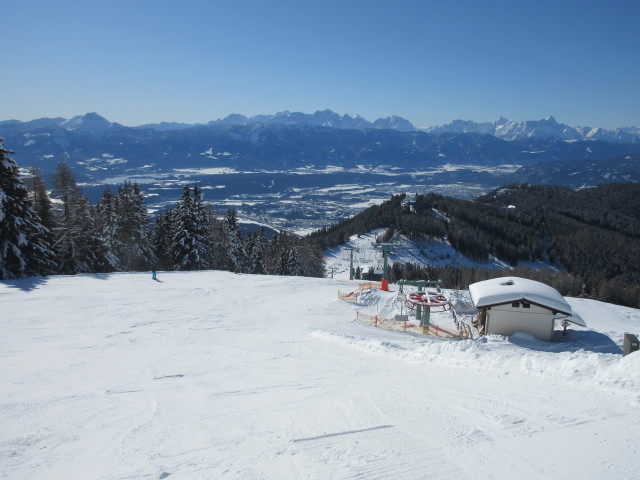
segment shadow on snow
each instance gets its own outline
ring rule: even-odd
[[[618,354],[622,354],[622,349],[608,336],[599,332],[588,330],[572,330],[570,328],[564,336],[562,331],[556,330],[554,334],[553,342],[544,342],[527,335],[514,335],[508,338],[509,342],[520,347],[538,351],[557,352],[575,352],[581,350],[598,353]]]
[[[29,291],[34,290],[43,285],[47,283],[49,277],[28,277],[30,278],[18,279],[5,280],[2,282],[10,287],[19,289],[25,291]]]
[[[4,280],[1,282],[14,289],[15,288],[24,291],[31,291],[45,285],[49,281],[50,277],[42,277],[33,277],[17,279]],[[76,277],[85,276],[103,280],[108,280],[113,273],[93,273],[89,274],[69,275]]]

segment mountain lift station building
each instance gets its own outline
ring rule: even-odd
[[[477,319],[477,326],[480,334],[493,334],[509,336],[517,332],[526,332],[543,341],[553,341],[556,320],[562,320],[565,327],[569,322],[582,326],[586,326],[585,322],[577,313],[573,312],[571,307],[557,290],[543,283],[518,277],[502,277],[478,282],[470,285],[469,290],[473,304],[480,312]]]

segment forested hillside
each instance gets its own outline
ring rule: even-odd
[[[387,228],[387,239],[396,231],[409,237],[445,239],[460,252],[475,260],[485,262],[494,256],[515,266],[520,262],[542,261],[554,266],[562,272],[557,279],[564,294],[587,295],[607,301],[640,307],[640,183],[619,183],[578,190],[561,187],[518,184],[497,189],[473,201],[441,196],[436,194],[415,195],[415,208],[409,208],[409,198],[402,194],[379,206],[373,206],[354,217],[328,228],[322,229],[312,235],[325,250],[343,243],[353,234],[363,234],[375,228]],[[457,272],[454,277],[475,280],[498,272]],[[431,269],[430,275],[445,273]]]

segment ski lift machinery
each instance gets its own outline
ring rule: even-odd
[[[376,236],[376,242],[373,244],[374,248],[381,248],[383,255],[383,262],[382,275],[381,290],[385,291],[389,291],[388,282],[389,274],[388,263],[388,257],[391,252],[391,248],[399,246],[399,243],[397,239],[398,231],[390,238],[389,242],[379,243],[379,238],[380,237]]]
[[[349,251],[349,253],[348,258],[350,267],[349,268],[349,280],[353,280],[354,278],[355,271],[353,265],[353,257],[354,251],[359,252],[359,250],[357,247],[353,247],[349,246],[350,247],[343,247],[344,252]]]
[[[383,267],[384,255],[382,251],[376,251],[375,258],[375,262],[374,273],[377,274],[382,274],[383,272]]]

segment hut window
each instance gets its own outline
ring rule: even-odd
[[[523,307],[524,308],[530,308],[530,303],[525,302],[524,301],[522,305]]]
[[[518,302],[513,302],[512,305],[513,308],[518,308],[520,307],[520,303]]]

